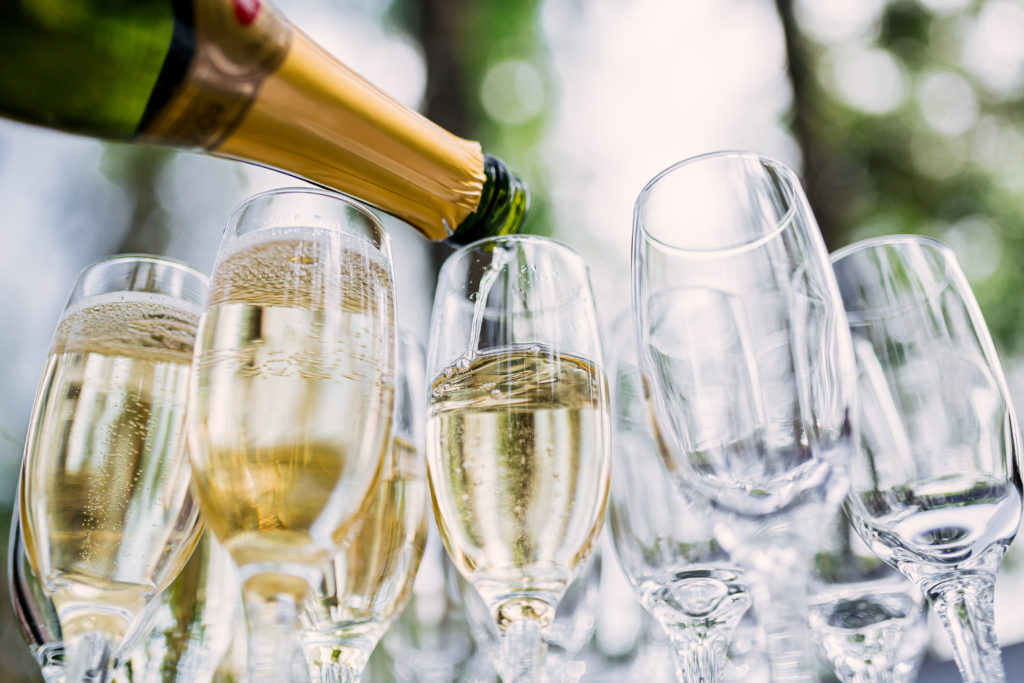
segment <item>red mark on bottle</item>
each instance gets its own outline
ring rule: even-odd
[[[255,21],[261,8],[260,0],[234,0],[233,5],[236,18],[243,25],[249,25]]]

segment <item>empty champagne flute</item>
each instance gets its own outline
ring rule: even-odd
[[[609,522],[619,562],[641,603],[671,639],[677,679],[684,683],[709,683],[722,680],[731,634],[751,604],[745,570],[732,561],[714,539],[711,523],[703,507],[684,496],[666,467],[657,438],[652,432],[637,361],[632,315],[628,312],[613,322],[610,338],[613,415],[613,469]]]
[[[210,299],[200,322],[190,397],[190,450],[195,488],[209,528],[229,552],[240,572],[249,632],[249,675],[253,681],[286,681],[296,648],[297,612],[355,519],[375,481],[391,439],[395,334],[393,284],[388,240],[377,218],[355,201],[326,191],[292,188],[268,191],[243,202],[229,220],[212,273]]]
[[[207,291],[207,278],[189,267],[167,259],[134,255],[103,259],[80,273],[56,330],[33,409],[21,475],[20,508],[26,555],[58,614],[66,653],[68,681],[107,681],[113,657],[156,594],[171,582],[192,551],[201,527],[189,486],[190,468],[185,451],[185,415],[189,373],[197,322]]]
[[[914,681],[928,642],[926,610],[923,597],[917,587],[874,554],[855,533],[844,510],[832,526],[824,548],[816,554],[811,584],[809,611],[811,630],[821,650],[828,659],[839,679],[845,683],[868,683],[884,681],[907,683]]]
[[[780,163],[746,152],[718,152],[683,161],[658,174],[641,192],[635,206],[632,270],[638,358],[672,472],[681,489],[710,512],[717,541],[741,564],[750,569],[755,603],[763,627],[774,680],[812,680],[815,674],[804,600],[811,560],[822,525],[835,516],[848,488],[848,461],[856,440],[855,379],[852,349],[839,295],[823,242],[795,174]]]
[[[950,638],[961,674],[966,681],[1002,681],[1006,678],[994,630],[993,590],[998,567],[1021,522],[1020,438],[1002,370],[982,315],[951,250],[936,240],[918,236],[893,236],[859,242],[836,252],[832,259],[853,338],[859,376],[863,446],[855,455],[848,511],[857,530],[875,554],[901,571],[922,591]]]
[[[328,567],[321,582],[303,606],[301,640],[312,680],[318,683],[353,683],[360,680],[370,656],[382,636],[409,601],[426,542],[429,506],[423,448],[424,352],[418,340],[408,332],[399,332],[398,339],[395,390],[393,441],[377,483],[357,521]]]
[[[454,565],[480,595],[496,623],[503,642],[502,678],[508,683],[542,680],[544,635],[551,626],[559,600],[589,556],[603,524],[609,481],[609,407],[597,315],[585,264],[575,252],[556,241],[530,236],[512,236],[478,242],[456,251],[442,266],[434,302],[428,358],[429,400],[426,447],[436,520]]]

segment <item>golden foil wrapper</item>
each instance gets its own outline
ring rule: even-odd
[[[219,155],[271,167],[353,196],[407,221],[432,240],[446,239],[478,206],[485,182],[483,153],[478,143],[455,136],[387,95],[344,65],[287,22],[272,6],[253,0],[195,0],[196,55],[184,82],[144,134],[149,141],[201,147]],[[256,12],[240,17],[238,4]]]

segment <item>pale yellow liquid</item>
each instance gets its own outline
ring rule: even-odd
[[[26,452],[21,495],[26,551],[59,613],[65,638],[96,627],[119,639],[147,599],[174,577],[196,542],[198,511],[189,492],[190,467],[185,452],[185,411],[190,360],[199,313],[174,299],[154,294],[122,293],[96,296],[67,311],[58,328],[37,395]]]
[[[534,593],[547,603],[561,596],[581,562],[589,555],[603,522],[609,483],[609,412],[607,388],[603,374],[589,362],[539,347],[509,347],[474,358],[467,366],[444,373],[433,382],[427,426],[427,446],[430,482],[439,529],[454,563],[495,610],[508,595]]]
[[[405,439],[395,439],[391,453],[387,458],[378,484],[341,551],[334,557],[315,601],[309,604],[304,615],[306,641],[312,644],[361,639],[371,648],[408,602],[426,542],[428,506],[426,475],[421,453]]]
[[[246,565],[275,565],[286,573],[317,576],[335,548],[335,540],[352,521],[376,479],[390,435],[393,393],[393,322],[390,275],[369,243],[339,232],[279,230],[259,232],[223,260],[213,272],[210,302],[200,328],[201,352],[197,355],[190,438],[196,488],[208,525],[246,574]],[[285,585],[268,587],[266,591],[293,590]]]

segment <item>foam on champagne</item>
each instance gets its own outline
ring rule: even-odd
[[[33,412],[28,444],[22,495],[26,551],[58,610],[66,637],[72,636],[80,620],[86,630],[92,619],[117,638],[141,610],[146,598],[169,583],[194,546],[199,515],[189,492],[190,469],[184,451],[184,420],[190,362],[199,310],[174,298],[155,294],[132,292],[92,296],[70,307],[58,325]]]

